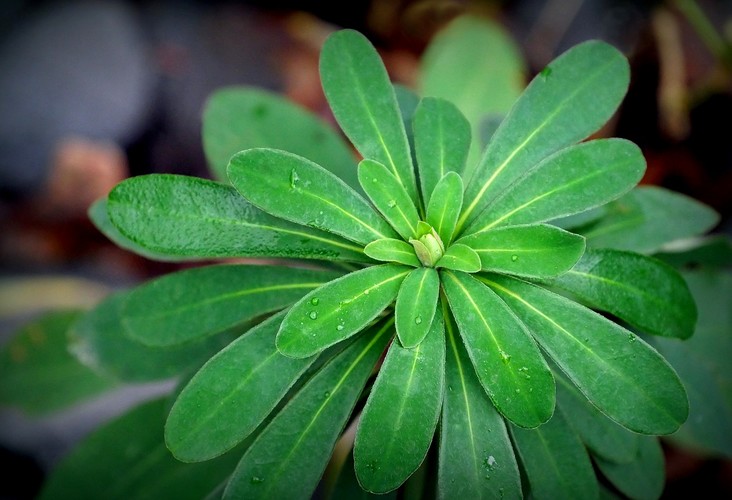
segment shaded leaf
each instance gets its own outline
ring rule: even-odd
[[[396,300],[395,313],[396,329],[401,345],[406,348],[411,348],[420,344],[430,330],[435,314],[440,285],[439,276],[435,269],[420,267],[410,272],[401,284]]]
[[[600,470],[610,481],[615,487],[630,498],[641,500],[651,500],[659,498],[664,490],[665,480],[664,455],[658,438],[649,436],[641,436],[638,441],[637,453],[632,462],[620,464],[598,458],[596,462]]]
[[[447,172],[437,183],[431,195],[429,204],[427,208],[426,220],[437,232],[445,245],[449,245],[452,240],[455,228],[462,204],[463,190],[463,185],[461,177],[457,174],[453,172]]]
[[[394,262],[416,267],[421,265],[411,245],[403,240],[387,238],[373,241],[364,248],[364,253],[371,258],[379,261]]]
[[[332,491],[328,498],[332,500],[339,500],[343,499],[354,500],[372,500],[381,499],[396,500],[397,496],[397,490],[383,495],[376,495],[368,492],[361,488],[355,475],[353,453],[352,448],[340,469]]]
[[[435,265],[436,267],[471,273],[478,272],[481,268],[481,261],[479,256],[471,247],[458,243],[450,245],[450,246],[441,258]]]

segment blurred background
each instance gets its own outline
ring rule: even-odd
[[[353,0],[346,2],[296,1],[6,1],[0,8],[0,327],[0,343],[5,342],[19,324],[41,311],[59,307],[88,307],[109,292],[179,268],[181,264],[154,262],[119,249],[94,228],[86,216],[89,205],[126,177],[162,172],[211,177],[201,142],[201,112],[208,96],[222,86],[244,84],[276,91],[332,122],[319,82],[317,67],[319,49],[326,36],[337,28],[355,28],[368,36],[380,52],[394,81],[414,88],[421,57],[434,34],[465,11],[497,21],[510,33],[526,62],[526,82],[563,51],[584,40],[598,38],[610,42],[626,54],[631,62],[631,84],[628,96],[604,134],[628,138],[642,147],[649,165],[643,183],[659,185],[687,194],[713,207],[722,217],[716,232],[732,233],[732,19],[732,2],[705,0],[628,1],[620,0]],[[119,412],[119,407],[99,404],[82,414],[70,414],[39,429],[18,419],[0,420],[1,425],[13,425],[26,449],[1,448],[0,471],[19,471],[16,479],[0,481],[0,498],[31,498],[47,469],[96,422]],[[727,460],[703,460],[669,449],[667,497],[682,497],[703,481],[732,493],[731,467]],[[24,474],[35,474],[36,482],[19,481]]]

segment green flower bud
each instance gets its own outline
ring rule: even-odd
[[[443,255],[445,250],[443,242],[435,230],[430,227],[431,230],[417,239],[410,239],[409,242],[414,248],[416,254],[421,263],[427,267],[433,267],[440,260]]]

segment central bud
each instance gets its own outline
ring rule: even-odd
[[[416,255],[422,264],[426,267],[434,267],[437,262],[441,259],[445,251],[444,245],[440,237],[432,226],[420,220],[417,227],[417,239],[412,238],[408,242],[413,246]]]

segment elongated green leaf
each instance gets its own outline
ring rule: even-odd
[[[111,221],[125,237],[154,252],[190,257],[252,257],[261,256],[337,260],[368,261],[361,248],[337,236],[281,220],[263,212],[249,203],[230,186],[193,177],[163,174],[153,174],[130,178],[117,185],[110,193],[108,199],[108,213]]]
[[[481,260],[479,255],[469,246],[458,243],[450,245],[450,246],[440,260],[436,263],[436,267],[471,273],[478,272],[481,268]]]
[[[442,309],[445,320],[447,350],[446,355],[446,387],[442,409],[440,433],[438,480],[438,498],[469,498],[473,499],[496,498],[522,498],[519,471],[503,418],[497,412],[477,379],[470,359],[458,335],[457,328],[447,308],[447,302],[442,300]]]
[[[421,265],[412,246],[403,240],[387,238],[370,242],[364,249],[364,253],[371,258],[379,261],[394,262],[416,267]]]
[[[426,455],[434,434],[441,408],[444,386],[445,348],[444,325],[441,311],[435,317],[429,332],[422,342],[414,348],[404,348],[397,342],[392,343],[377,377],[361,416],[356,434],[354,448],[355,471],[360,484],[369,492],[383,493],[396,489],[419,467]]]
[[[506,418],[523,427],[536,427],[551,418],[555,401],[554,379],[537,346],[521,322],[498,296],[480,282],[469,275],[457,272],[441,272],[442,283],[458,327],[481,384],[495,406]]]
[[[315,358],[293,359],[280,355],[275,346],[275,337],[284,314],[280,313],[240,337],[208,361],[191,380],[181,392],[171,410],[166,423],[165,441],[168,447],[179,460],[186,462],[196,462],[211,459],[229,450],[255,430],[297,379],[313,362]]]
[[[568,147],[548,157],[505,191],[478,216],[465,231],[466,235],[505,225],[537,223],[581,212],[604,204],[617,198],[628,191],[639,182],[645,170],[645,161],[641,150],[633,143],[623,139],[612,138],[595,140]]]
[[[282,96],[259,88],[240,86],[220,88],[212,93],[205,104],[202,121],[202,133],[203,147],[211,170],[219,181],[228,181],[226,169],[230,159],[235,153],[252,148],[271,148],[285,150],[308,159],[322,166],[335,174],[354,189],[359,189],[356,177],[356,160],[349,146],[340,134],[316,115]]]
[[[384,165],[372,160],[366,159],[359,163],[358,170],[358,176],[360,184],[378,210],[395,230],[405,239],[413,238],[417,233],[417,224],[420,220],[416,207],[403,187]]]
[[[552,500],[560,498],[585,500],[599,497],[598,484],[589,457],[582,443],[558,408],[551,419],[539,428],[527,430],[514,426],[510,426],[511,433],[530,486],[532,498]]]
[[[402,283],[397,296],[395,308],[396,329],[402,346],[406,348],[412,348],[420,344],[430,330],[435,314],[439,292],[440,281],[437,271],[431,268],[419,267],[409,273]]]
[[[426,49],[421,60],[418,84],[422,95],[441,97],[454,103],[471,123],[473,140],[465,177],[469,179],[483,148],[477,139],[481,136],[481,126],[486,116],[502,115],[508,112],[525,86],[525,64],[521,56],[520,49],[502,25],[483,16],[460,15],[436,34]]]
[[[397,496],[397,491],[393,491],[384,495],[376,495],[368,492],[361,488],[355,475],[353,454],[352,449],[348,454],[344,462],[339,471],[333,490],[327,498],[330,500],[339,500],[343,499],[354,500],[396,500]]]
[[[113,378],[96,373],[76,360],[68,351],[66,334],[70,326],[83,314],[79,311],[58,311],[45,314],[24,325],[0,350],[0,405],[17,407],[32,415],[41,415],[65,408],[113,388],[116,384]]]
[[[553,286],[567,291],[594,308],[609,312],[645,332],[668,337],[688,338],[693,334],[697,317],[696,305],[687,285],[675,269],[659,260],[633,253],[609,249],[589,249],[571,271],[548,282]]]
[[[233,186],[249,201],[271,215],[303,225],[340,235],[357,243],[364,245],[376,239],[396,236],[373,209],[368,202],[336,176],[311,161],[284,151],[268,149],[250,149],[236,154],[231,159],[228,169],[229,178]]]
[[[604,124],[615,111],[625,94],[629,80],[629,66],[624,56],[610,45],[599,41],[589,41],[575,46],[549,64],[528,86],[494,135],[474,175],[468,183],[465,198],[466,205],[458,223],[458,232],[477,217],[490,200],[550,154],[585,138]]]
[[[555,370],[554,375],[557,382],[557,401],[558,405],[584,443],[594,455],[616,463],[628,463],[635,458],[638,448],[638,435],[627,430],[608,418],[593,405],[579,391],[559,370]]]
[[[422,99],[415,113],[413,124],[415,140],[415,152],[417,160],[422,195],[425,205],[428,205],[436,185],[449,172],[463,173],[471,142],[471,131],[469,123],[455,105],[444,99],[427,97]]]
[[[569,270],[581,257],[585,248],[585,241],[582,237],[548,225],[526,225],[500,228],[470,235],[460,239],[459,242],[470,247],[479,255],[482,270],[499,272],[528,277],[547,277],[556,276]]]
[[[290,309],[282,324],[276,340],[278,350],[289,357],[308,357],[355,334],[365,327],[395,299],[402,281],[411,268],[392,264],[371,267],[349,274],[320,287],[306,295]]]
[[[330,35],[323,46],[320,57],[320,73],[323,90],[335,117],[344,132],[364,158],[372,159],[386,166],[408,193],[414,203],[418,200],[415,177],[407,137],[392,85],[385,68],[376,50],[364,36],[354,30],[341,30]]]
[[[654,257],[664,261],[678,269],[685,267],[732,267],[732,235],[720,234],[709,234],[711,235],[691,238],[677,244],[665,251],[655,253]]]
[[[639,438],[637,453],[632,462],[620,464],[597,458],[596,462],[599,468],[615,487],[630,498],[641,500],[654,500],[660,498],[664,488],[665,480],[664,457],[658,438],[649,436]]]
[[[607,205],[602,205],[604,206],[595,207],[585,211],[556,219],[550,221],[551,224],[566,230],[574,230],[576,229],[597,221],[607,214]]]
[[[606,247],[648,254],[656,252],[666,244],[705,233],[719,222],[719,215],[709,207],[687,196],[655,186],[642,186],[636,188],[621,198],[607,205],[608,214],[595,223],[583,228],[579,232],[585,236],[589,247],[601,248]]]
[[[179,375],[187,370],[198,366],[234,338],[237,332],[226,332],[203,339],[165,348],[147,346],[137,342],[126,335],[126,330],[123,324],[122,308],[128,292],[118,292],[111,295],[77,321],[69,331],[69,348],[78,359],[98,372],[109,375],[124,381],[135,382],[164,379]]]
[[[224,498],[240,499],[245,498],[310,498],[327,463],[334,446],[367,380],[393,333],[393,323],[389,321],[374,327],[362,335],[340,354],[335,357],[319,371],[268,425],[242,458],[225,491]]]
[[[463,185],[461,177],[454,172],[449,172],[437,182],[431,195],[426,215],[426,220],[438,233],[444,244],[449,245],[452,240],[455,228],[462,204],[463,190]]]
[[[204,497],[231,473],[246,443],[235,451],[213,460],[198,464],[185,464],[175,459],[166,448],[163,439],[163,425],[168,403],[166,399],[158,399],[139,406],[99,428],[86,438],[65,457],[52,472],[45,483],[39,498],[45,500],[68,498],[83,500],[107,499],[112,500],[150,500],[164,498],[196,500]]]
[[[407,137],[411,155],[412,163],[416,165],[416,159],[414,151],[414,137],[412,124],[415,112],[420,101],[420,97],[411,89],[401,84],[394,83],[393,85],[395,94]]]
[[[524,322],[539,343],[587,398],[609,417],[631,430],[646,434],[668,434],[674,432],[688,417],[688,405],[686,394],[677,375],[670,366],[657,352],[635,335],[600,315],[570,300],[539,287],[505,276],[491,275],[482,279],[501,296]]]
[[[136,341],[152,346],[165,346],[179,344],[219,332],[238,324],[285,307],[295,302],[308,292],[338,277],[339,273],[281,266],[249,265],[213,265],[185,270],[166,275],[148,282],[133,290],[125,301],[122,311],[127,334]]]

